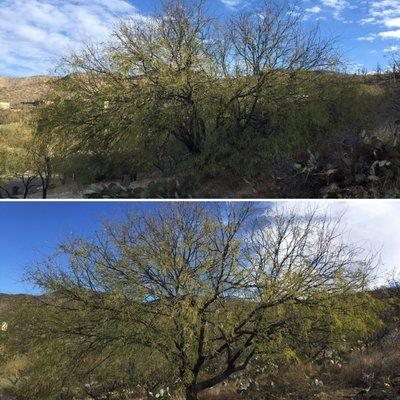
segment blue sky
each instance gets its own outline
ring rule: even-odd
[[[102,221],[121,217],[125,212],[127,208],[153,208],[158,203],[138,203],[130,204],[123,202],[18,202],[1,202],[0,207],[0,293],[21,293],[30,292],[32,289],[23,279],[25,269],[34,262],[54,253],[57,245],[72,235],[87,236],[101,228]]]
[[[161,204],[157,202],[41,202],[0,202],[0,293],[23,293],[32,292],[33,288],[23,280],[24,270],[36,261],[40,261],[54,253],[57,245],[72,235],[83,236],[87,237],[101,228],[102,221],[122,218],[127,209],[134,210],[140,208],[152,211]],[[284,203],[289,207],[298,207],[299,216],[304,212],[300,207],[317,205],[322,208],[329,207],[331,216],[335,218],[345,212],[345,217],[341,226],[346,234],[347,239],[362,246],[367,252],[381,249],[382,265],[377,272],[376,284],[384,284],[395,268],[400,272],[400,203],[395,201],[355,200],[354,201],[336,202],[313,201],[296,203],[289,201]],[[272,203],[260,203],[260,207],[268,207]]]
[[[160,5],[158,0],[0,0],[0,75],[11,76],[21,76],[51,73],[60,57],[68,50],[78,48],[83,40],[104,40],[116,19],[140,15],[150,15]],[[307,25],[319,23],[324,35],[337,36],[339,46],[345,59],[350,65],[349,69],[356,69],[364,65],[370,70],[374,70],[378,61],[386,67],[392,52],[400,49],[400,0],[297,0],[297,5],[305,11]],[[215,16],[223,17],[239,9],[252,9],[262,0],[209,0],[209,9]]]

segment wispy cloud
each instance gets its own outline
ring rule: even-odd
[[[333,15],[335,19],[341,19],[341,15],[344,10],[348,8],[352,7],[348,0],[321,0],[321,4],[326,7],[333,9]]]
[[[150,13],[154,6],[154,0],[0,0],[0,75],[30,75],[51,72],[59,59],[70,49],[76,49],[85,40],[102,41],[107,37],[111,26],[115,23],[116,19]],[[299,0],[299,13],[304,16],[304,23],[313,23],[317,21],[325,21],[320,25],[322,31],[330,36],[332,32],[343,34],[343,47],[350,43],[349,51],[356,53],[354,61],[369,64],[377,64],[369,54],[372,46],[382,58],[385,54],[384,49],[396,44],[400,39],[400,0]],[[262,0],[215,0],[218,12],[229,13],[233,10],[256,8]],[[358,25],[352,22],[358,20]],[[353,42],[358,39],[358,44]],[[132,3],[140,6],[135,7]]]
[[[0,3],[0,19],[1,23],[0,40],[0,74],[29,75],[47,72],[52,69],[59,58],[69,49],[77,48],[85,40],[101,41],[105,39],[116,20],[122,17],[134,16],[138,14],[136,8],[126,1],[121,0],[3,0]]]
[[[379,33],[378,36],[384,39],[400,39],[400,29],[397,30],[385,31]]]
[[[369,16],[366,18],[364,18],[359,22],[363,25],[378,25],[387,28],[391,30],[382,30],[376,34],[375,33],[374,39],[378,38],[385,39],[400,39],[400,29],[392,29],[395,28],[400,28],[400,0],[381,0],[377,1],[372,1],[369,5]]]
[[[312,6],[314,7],[307,8],[306,7],[305,12],[312,13],[317,14],[315,13],[320,13],[322,11],[321,7],[317,6]]]
[[[241,5],[244,2],[241,0],[221,0],[221,1],[225,6],[229,8],[234,9]]]
[[[395,45],[389,47],[385,49],[384,48],[384,52],[388,53],[392,53],[397,52],[400,48],[399,46]]]
[[[346,233],[345,237],[350,241],[359,245],[364,249],[366,254],[372,252],[380,252],[382,264],[376,273],[375,285],[384,285],[393,270],[399,268],[400,248],[400,237],[397,233],[400,225],[400,204],[395,201],[380,201],[378,207],[375,201],[363,200],[359,200],[327,203],[323,200],[315,200],[307,202],[286,202],[287,207],[295,207],[300,215],[304,214],[306,210],[313,206],[329,211],[330,216],[334,220],[344,213],[344,217],[340,221],[340,228]]]
[[[362,41],[372,42],[377,38],[377,34],[371,34],[367,36],[358,37],[357,40]]]

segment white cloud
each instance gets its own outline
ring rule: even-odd
[[[317,6],[316,6],[309,8],[305,9],[306,12],[313,13],[320,13],[322,11],[321,7]]]
[[[335,19],[342,19],[341,15],[343,11],[347,8],[353,8],[347,0],[321,0],[321,4],[334,10],[334,11],[333,15]]]
[[[393,27],[400,27],[400,17],[396,17],[398,18],[392,18],[384,20],[385,25],[390,28]]]
[[[242,1],[243,0],[221,0],[222,3],[229,8],[231,8],[233,9],[241,5]]]
[[[324,5],[330,7],[337,9],[341,9],[347,7],[345,6],[349,4],[346,0],[321,0]]]
[[[0,4],[0,19],[1,23],[0,40],[0,74],[39,74],[51,71],[58,60],[67,50],[78,48],[81,43],[86,40],[102,41],[106,38],[112,26],[118,18],[138,15],[136,8],[126,1],[122,0],[1,0]]]
[[[369,18],[364,18],[360,20],[360,24],[363,25],[372,24],[376,23],[376,21],[374,17],[367,17]]]
[[[399,46],[395,45],[389,47],[385,49],[384,48],[384,52],[390,53],[397,52],[400,48]]]
[[[363,25],[368,24],[374,24],[381,25],[387,28],[400,28],[400,0],[381,0],[377,1],[373,1],[369,3],[369,14],[368,18],[364,18],[359,22]],[[400,39],[400,30],[392,29],[393,30],[383,31],[377,34],[376,36],[382,39]]]
[[[375,34],[370,34],[370,35],[362,37],[358,37],[357,40],[362,41],[367,41],[371,42],[374,41],[377,37],[377,35]]]
[[[337,218],[343,213],[345,213],[341,223],[341,227],[346,233],[348,240],[359,245],[365,249],[366,253],[373,252],[381,250],[381,258],[382,266],[376,271],[376,275],[375,285],[381,285],[385,284],[392,271],[397,268],[400,272],[400,236],[398,233],[400,229],[400,202],[395,201],[377,200],[370,200],[335,201],[327,203],[325,200],[314,200],[316,201],[298,202],[284,202],[290,206],[300,207],[299,212],[306,207],[315,206],[321,207],[330,211],[332,218]]]
[[[400,39],[400,29],[396,30],[380,32],[380,33],[377,35],[383,39]]]

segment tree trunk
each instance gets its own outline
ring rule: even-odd
[[[186,400],[198,400],[198,392],[195,387],[191,386],[186,388]]]
[[[42,174],[38,174],[40,175],[42,190],[42,199],[46,199],[47,197],[48,185],[48,181],[46,176],[45,178]]]
[[[47,193],[50,185],[50,181],[52,173],[51,168],[51,158],[49,157],[45,157],[45,170],[42,174],[39,170],[38,172],[41,180],[42,186],[42,198],[45,199],[47,198]]]

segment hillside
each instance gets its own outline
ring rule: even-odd
[[[48,91],[48,83],[54,78],[50,76],[39,76],[18,78],[0,77],[0,102],[6,102],[11,103],[12,108],[18,107],[27,101],[28,103],[42,100]]]
[[[7,316],[12,311],[15,306],[16,302],[25,299],[27,299],[31,296],[22,294],[14,295],[0,293],[0,322],[1,324],[1,319],[3,316]]]

